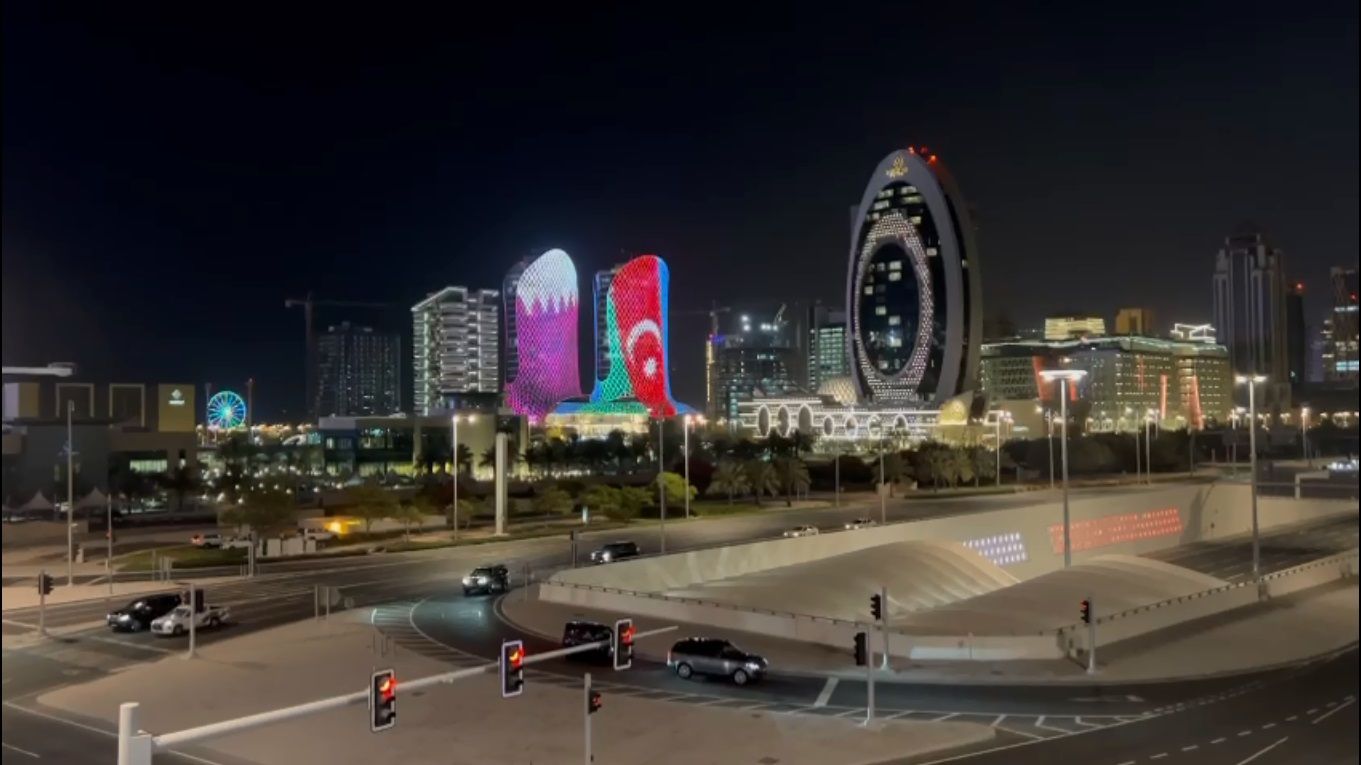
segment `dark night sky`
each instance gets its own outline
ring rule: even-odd
[[[749,298],[843,300],[848,206],[857,200],[875,163],[895,147],[925,143],[949,164],[978,217],[987,310],[1033,325],[1048,311],[1071,307],[1110,315],[1121,305],[1151,305],[1163,320],[1209,320],[1212,258],[1222,238],[1243,220],[1257,221],[1287,253],[1290,273],[1308,285],[1310,321],[1322,316],[1327,266],[1358,261],[1358,29],[1356,0],[1303,4],[1310,17],[1295,19],[1281,3],[1168,4],[1156,15],[1093,17],[1083,6],[857,4],[825,17],[777,6],[681,19],[671,3],[660,11],[557,15],[507,5],[507,15],[292,16],[233,4],[210,16],[179,6],[145,14],[124,3],[102,12],[22,0],[6,4],[3,32],[3,353],[6,364],[73,360],[98,377],[208,381],[228,387],[253,374],[263,418],[295,410],[301,400],[302,318],[282,300],[310,289],[331,298],[393,301],[389,323],[406,326],[409,304],[446,283],[494,287],[515,258],[553,246],[567,249],[584,275],[615,261],[621,249],[657,252],[672,264],[672,311]],[[702,405],[701,317],[675,317],[671,341],[678,396]],[[370,318],[340,311],[322,319]]]

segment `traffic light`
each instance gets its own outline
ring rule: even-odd
[[[631,619],[616,620],[613,636],[612,647],[613,665],[615,670],[625,670],[631,667],[633,655],[633,644],[635,629]]]
[[[868,653],[868,644],[867,633],[862,631],[855,634],[854,654],[856,666],[865,666],[868,662],[869,658]]]
[[[882,595],[878,594],[873,594],[870,599],[870,608],[871,614],[874,620],[877,621],[881,620],[883,611]]]
[[[369,705],[371,712],[371,732],[378,732],[395,726],[396,716],[396,691],[397,683],[394,670],[388,669],[373,673],[369,693]]]
[[[53,577],[45,573],[40,573],[38,584],[39,593],[44,596],[51,594],[53,590],[54,582]]]
[[[503,641],[501,653],[500,669],[502,694],[504,699],[523,693],[524,679],[523,663],[525,656],[523,641],[519,640]]]
[[[1085,599],[1081,601],[1081,619],[1084,624],[1091,624],[1091,605],[1090,600]]]
[[[597,691],[592,690],[588,693],[587,704],[587,715],[594,714],[602,708],[603,704],[603,700],[601,694]]]

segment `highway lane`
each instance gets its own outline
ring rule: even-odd
[[[1262,572],[1269,573],[1358,547],[1358,520],[1356,516],[1346,516],[1320,521],[1312,521],[1274,528],[1260,536],[1260,553]],[[1145,556],[1195,570],[1231,582],[1251,580],[1252,535],[1241,535],[1214,541],[1197,542],[1150,553]]]
[[[1356,701],[1358,693],[1358,655],[1355,646],[1348,652],[1264,680],[1259,686],[1227,698],[1178,707],[1144,719],[1037,741],[1011,735],[973,752],[956,753],[949,756],[908,759],[903,763],[960,763],[964,765],[1018,765],[1061,762],[1107,765],[1179,764],[1220,765],[1307,763],[1311,765],[1354,765],[1359,758]]]

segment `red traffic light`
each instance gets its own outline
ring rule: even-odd
[[[396,694],[396,681],[394,675],[389,675],[380,681],[379,691],[384,701],[394,698]]]
[[[632,645],[636,629],[631,624],[622,631],[621,638],[621,642],[626,645]]]
[[[603,707],[603,697],[598,691],[591,691],[588,698],[588,714],[593,714],[598,711]]]
[[[522,648],[517,646],[511,649],[508,655],[508,659],[511,669],[519,669],[523,663],[524,653]]]

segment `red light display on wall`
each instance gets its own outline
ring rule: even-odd
[[[1071,523],[1071,550],[1078,551],[1097,549],[1126,542],[1180,535],[1184,527],[1178,508],[1174,507],[1139,513],[1127,513]],[[1063,554],[1063,525],[1056,524],[1048,528],[1054,554]]]

